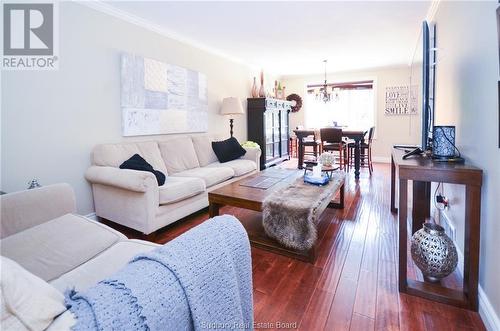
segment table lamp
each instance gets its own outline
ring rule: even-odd
[[[244,111],[240,99],[236,97],[228,97],[223,99],[222,106],[220,112],[221,115],[229,115],[244,114]],[[233,134],[233,118],[230,118],[230,135],[232,138]]]

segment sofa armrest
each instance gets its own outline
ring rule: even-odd
[[[6,237],[35,226],[46,222],[69,213],[76,213],[76,204],[74,192],[70,185],[65,183],[50,185],[39,188],[12,193],[0,196],[1,213],[0,234],[0,238]]]
[[[150,172],[134,170],[103,166],[92,166],[85,172],[85,178],[93,184],[99,184],[111,186],[135,192],[147,192],[151,187],[158,186],[155,176]]]
[[[260,159],[261,153],[262,153],[260,148],[250,147],[244,147],[245,151],[246,149],[246,154],[240,158],[245,159],[251,160],[255,162],[256,162],[257,167],[257,171],[261,170],[260,169]]]
[[[159,204],[159,187],[155,175],[149,172],[125,169],[103,166],[92,166],[86,171],[85,178],[92,183],[92,188],[96,215],[103,218],[139,231],[145,234],[149,234],[158,228],[154,227]]]

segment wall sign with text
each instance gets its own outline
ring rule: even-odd
[[[418,86],[414,85],[410,86],[390,86],[386,87],[385,100],[385,115],[413,115],[417,114],[418,102]]]

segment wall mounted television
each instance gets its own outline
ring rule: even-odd
[[[417,155],[426,154],[432,147],[432,133],[434,125],[434,105],[435,83],[436,44],[436,29],[435,25],[429,26],[428,22],[424,21],[422,25],[422,30],[418,45],[413,56],[411,65],[410,86],[417,80],[415,75],[421,74],[421,102],[422,106],[421,111],[421,142],[419,146],[406,154],[403,158],[407,158],[413,155]],[[421,68],[421,70],[416,70],[416,68]]]

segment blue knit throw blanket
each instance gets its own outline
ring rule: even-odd
[[[249,240],[245,230],[237,219],[232,216],[224,215],[209,220],[194,228],[161,247],[149,252],[137,256],[120,271],[83,292],[66,291],[66,304],[78,320],[73,330],[188,330],[219,329],[253,329],[252,270]]]

